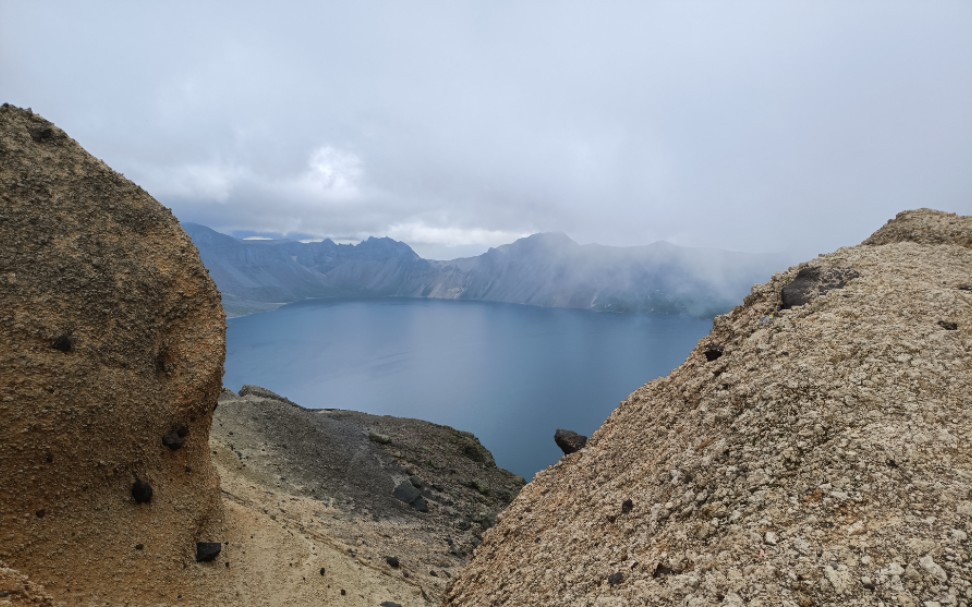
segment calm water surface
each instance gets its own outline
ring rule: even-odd
[[[494,455],[498,464],[530,480],[535,472],[558,461],[560,454],[551,437],[560,426],[590,435],[625,397],[639,386],[676,368],[711,327],[711,321],[691,318],[614,315],[503,304],[417,300],[330,300],[299,302],[270,312],[229,320],[225,384],[236,391],[245,383],[264,386],[307,407],[332,407],[428,420],[473,432]]]

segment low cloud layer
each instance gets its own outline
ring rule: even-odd
[[[150,3],[0,0],[0,100],[34,108],[187,219],[222,230],[350,239],[389,234],[434,257],[471,254],[535,231],[564,231],[580,242],[628,245],[664,240],[686,245],[807,255],[858,242],[901,209],[929,206],[969,214],[972,208],[972,7],[968,2],[530,2],[323,2],[272,6],[267,2]]]

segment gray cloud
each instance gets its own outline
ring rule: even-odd
[[[858,242],[899,210],[923,206],[972,213],[972,5],[966,2],[528,2],[306,2],[271,6],[267,2],[155,3],[0,0],[0,99],[35,109],[56,122],[97,155],[141,184],[182,217],[220,229],[299,233],[344,238],[391,234],[430,255],[468,254],[533,231],[566,231],[577,240],[624,245],[661,241],[744,250],[811,254]]]

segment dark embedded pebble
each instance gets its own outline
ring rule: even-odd
[[[321,567],[319,571],[320,576],[324,576],[326,572],[325,568],[323,567]]]
[[[46,510],[45,509],[41,509],[34,512],[38,519],[39,518],[43,518],[46,514]]]
[[[652,578],[657,578],[663,576],[670,575],[676,572],[671,568],[661,563],[657,563],[656,567],[652,573]]]
[[[380,604],[380,607],[403,607],[399,604],[394,602],[389,601],[385,601]]]
[[[619,572],[610,575],[607,579],[608,583],[613,586],[619,584],[623,581],[624,577],[623,573]]]
[[[722,346],[712,344],[706,347],[706,348],[703,352],[704,358],[705,356],[707,362],[711,362],[718,359],[724,354],[724,350]]]
[[[391,567],[396,569],[400,567],[400,562],[398,558],[393,556],[386,556],[385,559],[386,563]]]
[[[131,488],[131,494],[136,503],[142,504],[151,502],[153,495],[153,488],[147,481],[143,481],[140,479],[136,479]]]
[[[196,562],[212,562],[220,553],[222,548],[222,544],[218,542],[196,542]]]
[[[172,430],[162,438],[162,444],[173,451],[180,449],[184,445],[186,436],[188,435],[188,427],[184,425],[180,425]]]
[[[74,348],[72,339],[67,334],[62,334],[54,339],[52,342],[52,347],[64,353],[72,352]]]
[[[938,321],[938,325],[947,330],[957,330],[958,326],[956,322],[943,320]]]
[[[630,513],[633,509],[634,505],[632,499],[626,499],[622,504],[621,510],[622,514],[626,514]]]

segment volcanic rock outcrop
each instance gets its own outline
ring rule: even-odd
[[[438,605],[452,576],[464,566],[483,533],[520,490],[523,479],[496,467],[491,454],[470,434],[428,422],[339,410],[307,410],[266,389],[246,385],[238,395],[224,391],[214,418],[211,445],[220,475],[227,512],[228,542],[218,559],[232,564],[218,578],[208,579],[210,604],[273,605],[330,605],[372,607],[388,601],[411,607]]]
[[[634,392],[582,449],[536,477],[502,516],[449,593],[447,606],[628,605],[906,605],[931,607],[972,604],[972,254],[972,218],[922,210],[901,214],[862,245],[817,258],[754,288],[742,306],[716,320],[714,329],[677,371]]]
[[[171,213],[141,189],[88,154],[57,127],[30,112],[4,104],[0,110],[0,418],[4,436],[0,445],[0,560],[70,605],[92,600],[115,604],[131,600],[155,603],[176,600],[185,567],[195,567],[195,542],[212,540],[222,516],[218,479],[209,456],[209,428],[221,385],[225,324],[217,291],[192,244]]]

